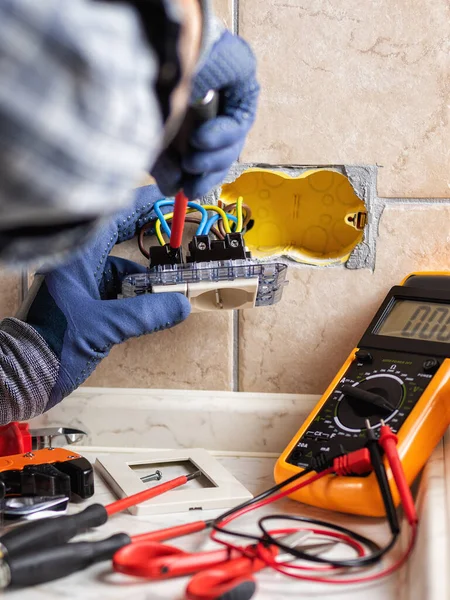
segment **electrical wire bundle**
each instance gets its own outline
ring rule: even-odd
[[[187,210],[184,222],[198,225],[195,235],[214,235],[216,239],[223,240],[226,234],[234,232],[244,233],[252,224],[250,207],[243,203],[243,199],[240,195],[234,204],[223,204],[223,207],[212,205],[202,205],[195,202],[187,202]],[[170,225],[174,219],[174,210],[164,214],[161,209],[165,207],[174,207],[176,201],[163,198],[154,204],[155,219],[147,223],[139,230],[138,243],[141,253],[148,259],[150,255],[144,244],[144,237],[147,232],[155,230],[155,234],[161,246],[165,246],[164,233],[170,240],[173,233]],[[199,212],[201,216],[193,215]]]
[[[214,521],[211,539],[224,545],[230,550],[240,551],[245,556],[245,549],[224,539],[224,535],[254,540],[257,557],[269,567],[285,575],[296,579],[333,584],[363,583],[377,580],[394,572],[404,564],[410,555],[414,546],[417,533],[418,520],[412,496],[396,448],[397,438],[390,428],[382,422],[379,439],[376,438],[373,430],[367,420],[368,439],[366,447],[326,462],[321,455],[317,457],[313,468],[306,469],[264,492],[256,497],[224,513]],[[262,535],[252,535],[234,530],[227,527],[231,522],[249,512],[281,499],[327,475],[359,475],[374,470],[379,486],[391,532],[391,539],[384,548],[368,538],[346,528],[321,520],[291,515],[269,515],[259,519],[258,525]],[[375,573],[347,576],[347,569],[363,569],[378,563],[395,545],[400,535],[400,527],[382,457],[384,452],[392,472],[404,512],[410,528],[409,542],[406,549],[397,561]],[[284,544],[281,540],[285,535],[298,531],[306,531],[344,544],[354,552],[355,557],[344,560],[325,558]],[[288,561],[278,560],[271,550],[274,546],[291,557]],[[272,530],[268,529],[269,522],[287,520],[288,526]]]

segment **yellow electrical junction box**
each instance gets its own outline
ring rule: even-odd
[[[398,436],[398,449],[407,480],[411,484],[425,464],[450,422],[450,272],[411,273],[399,286],[392,287],[357,346],[350,354],[318,403],[277,461],[275,468],[275,479],[278,483],[308,467],[313,456],[321,453],[330,458],[363,447],[366,441],[366,418],[377,433],[382,419]],[[382,500],[374,473],[363,476],[327,476],[292,494],[294,500],[326,509],[369,516],[381,516],[385,514]],[[399,499],[396,487],[391,485],[394,501],[398,505]],[[385,460],[389,483],[393,482],[392,474]]]
[[[264,258],[283,255],[295,261],[310,264],[327,265],[345,262],[354,248],[362,241],[367,217],[366,205],[356,194],[348,178],[342,174],[331,169],[311,169],[294,178],[280,171],[257,168],[249,168],[233,182],[222,186],[221,199],[225,204],[235,203],[237,197],[242,196],[246,205],[250,207],[255,225],[245,233],[245,243],[255,258]]]

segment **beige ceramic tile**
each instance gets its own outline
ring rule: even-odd
[[[448,0],[425,1],[381,0],[374,2],[355,0],[270,0],[266,1],[240,0],[240,33],[251,43],[259,62],[259,77],[262,89],[257,121],[249,137],[241,160],[247,162],[319,164],[380,164],[379,195],[383,197],[450,197],[450,6]]]
[[[20,305],[21,297],[21,277],[19,273],[5,270],[0,270],[0,319],[8,317],[14,316]]]
[[[275,307],[243,312],[240,323],[240,390],[257,392],[322,393],[361,336],[379,304],[391,287],[399,283],[407,274],[416,270],[449,270],[450,260],[450,205],[439,204],[423,205],[413,204],[400,206],[392,205],[385,209],[380,224],[380,233],[377,243],[377,260],[374,274],[367,270],[348,270],[343,267],[319,268],[302,268],[291,266],[288,277],[290,282],[280,303]]]
[[[213,6],[216,16],[229,28],[231,28],[232,20],[232,0],[213,0]]]
[[[110,354],[97,368],[85,384],[90,386],[142,388],[232,390],[232,313],[210,314],[192,315],[183,323],[172,329],[131,340],[113,348]],[[136,240],[131,240],[115,247],[114,254],[146,265],[145,259],[138,250]],[[155,238],[148,238],[148,245],[155,243]],[[194,228],[186,230],[194,234]]]

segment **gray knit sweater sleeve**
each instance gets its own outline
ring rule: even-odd
[[[50,393],[56,382],[60,366],[59,362],[44,340],[34,328],[15,318],[7,318],[0,322],[0,425],[13,421],[22,421],[31,418],[44,412]]]

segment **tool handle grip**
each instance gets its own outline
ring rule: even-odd
[[[227,562],[197,573],[191,579],[186,590],[186,599],[191,600],[249,600],[254,594],[256,586],[251,574],[266,567],[266,564],[261,560],[257,558],[253,558],[241,557]]]
[[[105,507],[100,504],[92,504],[82,511],[76,514],[48,518],[26,524],[6,533],[0,537],[0,544],[4,553],[11,556],[21,553],[27,553],[35,548],[43,549],[62,544],[68,541],[76,535],[92,527],[96,527],[102,525],[107,521],[108,517]]]
[[[101,541],[89,542],[77,542],[45,549],[46,550],[37,549],[33,552],[18,555],[8,558],[8,562],[10,578],[9,587],[19,588],[35,585],[61,578],[83,569],[95,563],[105,560],[111,559],[117,550],[131,543],[130,537],[124,533],[119,533]]]
[[[215,118],[218,113],[219,107],[219,94],[213,90],[209,90],[205,97],[191,104],[188,109],[183,122],[177,134],[172,143],[172,147],[178,154],[183,155],[186,153],[189,147],[189,140],[192,133],[196,127],[203,123]]]

